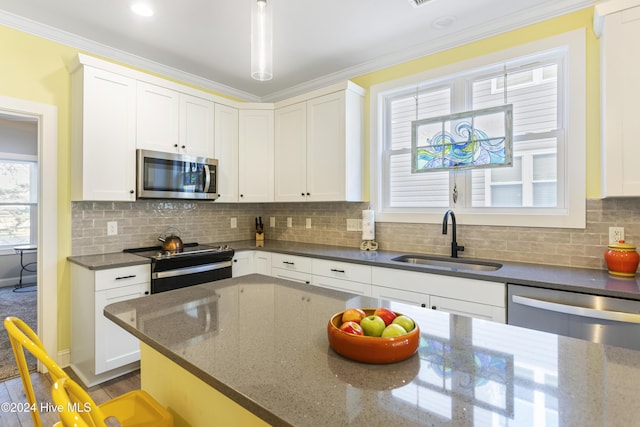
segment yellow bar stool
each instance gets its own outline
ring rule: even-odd
[[[108,413],[113,409],[112,405],[118,406],[117,411],[123,418],[115,417],[123,425],[127,425],[128,420],[136,419],[135,426],[146,427],[154,427],[164,425],[171,420],[158,420],[157,415],[163,408],[146,393],[141,394],[137,393],[135,406],[123,399],[117,398],[109,402],[109,409],[102,405],[97,405],[89,395],[79,384],[68,378],[61,378],[52,385],[52,397],[56,408],[59,412],[62,427],[107,427],[105,420],[109,418]]]
[[[47,354],[41,341],[33,330],[19,318],[11,316],[4,319],[4,325],[7,331],[25,391],[29,406],[37,409],[31,411],[34,427],[43,427],[38,406],[24,352],[25,348],[39,360],[47,369],[54,384],[63,379],[71,381],[65,371],[54,361]],[[99,405],[89,401],[97,410],[95,416],[103,416],[101,425],[104,425],[104,420],[111,417],[117,419],[122,427],[173,427],[173,416],[144,390],[134,390]],[[86,418],[85,423],[90,426],[97,425],[94,421],[87,423]]]

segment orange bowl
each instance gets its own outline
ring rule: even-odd
[[[341,322],[343,311],[333,315],[328,323],[327,328],[328,339],[331,347],[339,354],[349,359],[361,362],[376,364],[392,363],[404,360],[412,356],[418,348],[420,336],[420,330],[417,324],[413,330],[402,336],[381,338],[381,337],[359,336],[347,333],[339,329]],[[367,315],[372,315],[375,309],[369,308],[362,308]],[[395,311],[396,315],[402,314]]]

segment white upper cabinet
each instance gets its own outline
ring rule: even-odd
[[[138,148],[168,152],[176,152],[179,148],[179,114],[180,110],[179,93],[170,89],[143,82],[137,82],[137,140],[136,144]]]
[[[275,157],[274,168],[275,180],[274,184],[275,200],[287,202],[294,201],[305,201],[307,197],[307,106],[306,101],[275,110]]]
[[[196,156],[211,158],[214,156],[214,136],[215,104],[211,101],[185,94],[180,94],[180,122],[179,126],[180,132],[180,149],[185,153]]]
[[[363,201],[363,100],[364,90],[348,81],[340,90],[321,95],[313,93],[307,100],[293,104],[288,104],[276,109],[276,138],[275,165],[276,201]]]
[[[176,152],[196,156],[213,157],[214,133],[214,103],[210,101],[159,86],[143,82],[138,82],[137,97],[137,148],[141,148],[166,152]]]
[[[135,170],[136,94],[136,80],[78,63],[72,71],[71,80],[71,198],[75,201],[87,200],[96,201],[135,201]]]
[[[239,127],[239,109],[219,104],[215,104],[215,119],[214,156],[218,161],[218,191],[219,197],[216,201],[224,203],[238,201],[238,149]]]
[[[637,76],[640,65],[640,56],[634,53],[637,48],[636,44],[640,37],[640,2],[635,2],[636,6],[610,13],[610,10],[604,10],[609,3],[615,7],[616,2],[607,2],[602,5],[605,15],[603,19],[597,20],[600,9],[596,7],[596,22],[602,22],[601,52],[602,104],[602,197],[640,196],[640,169],[637,164],[637,160],[640,156],[640,145],[637,141],[637,122],[640,115],[640,81]],[[630,2],[625,2],[624,7],[630,6]]]
[[[274,113],[272,109],[241,109],[239,113],[239,202],[272,202],[274,198],[274,156]]]

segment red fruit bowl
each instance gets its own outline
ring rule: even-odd
[[[331,346],[335,352],[349,359],[361,362],[376,364],[384,364],[398,362],[406,359],[412,356],[418,348],[420,336],[420,330],[417,323],[414,329],[405,335],[385,338],[380,337],[360,336],[350,334],[339,329],[341,322],[343,311],[333,315],[328,323],[327,328],[328,339]],[[368,308],[362,308],[367,315],[372,315],[376,309]],[[396,313],[396,315],[401,315],[401,313]]]

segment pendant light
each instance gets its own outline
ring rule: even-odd
[[[273,27],[272,0],[253,0],[251,19],[251,74],[252,78],[262,81],[272,80],[272,34]]]

